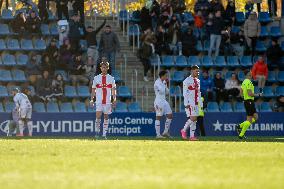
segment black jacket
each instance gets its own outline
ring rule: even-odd
[[[104,20],[104,21],[98,28],[97,27],[95,31],[91,32],[87,32],[86,37],[86,39],[88,47],[91,46],[97,46],[97,41],[96,37],[97,35],[104,26],[106,24],[106,20]]]
[[[221,35],[221,31],[223,30],[225,26],[224,21],[222,17],[217,18],[216,16],[213,20],[213,22],[211,34],[220,35]]]

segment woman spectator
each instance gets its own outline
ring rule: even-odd
[[[257,62],[253,65],[252,71],[252,75],[254,80],[258,80],[258,85],[260,94],[261,93],[263,93],[263,89],[265,85],[267,77],[268,77],[268,68],[266,62],[265,64],[265,59],[264,55],[260,56]]]
[[[217,73],[216,74],[213,81],[214,85],[214,90],[216,93],[216,101],[219,103],[221,100],[224,101],[226,96],[225,91],[225,80],[222,78],[220,73],[219,72]]]
[[[228,4],[227,5],[226,9],[224,13],[224,17],[226,25],[228,26],[232,26],[233,23],[235,19],[235,5],[234,0],[229,0]]]
[[[13,20],[11,23],[11,27],[15,33],[19,33],[20,36],[25,34],[26,30],[25,31],[26,18],[24,12],[20,12]]]
[[[50,98],[55,98],[60,99],[60,97],[62,97],[64,90],[64,85],[63,76],[61,74],[57,74],[53,80],[52,81],[51,87],[52,93],[49,97]]]
[[[180,42],[180,26],[181,28],[179,21],[178,21],[176,16],[174,15],[173,15],[171,20],[169,24],[168,30],[167,34],[168,32],[168,37],[170,49],[173,53],[173,54],[177,54],[177,44],[179,40]]]
[[[198,52],[196,48],[197,40],[198,39],[194,36],[192,28],[188,28],[187,32],[183,34],[182,35],[181,39],[182,43],[182,51],[184,56],[193,56],[198,54]]]
[[[68,38],[65,38],[64,41],[63,45],[60,47],[59,52],[59,62],[57,67],[60,69],[65,69],[68,64],[72,61],[72,51],[70,42]]]
[[[162,27],[164,26],[158,26],[156,36],[157,42],[156,40],[155,49],[156,51],[160,56],[165,54],[169,54],[170,52],[168,41],[169,41],[168,38],[168,34],[166,33],[164,28]]]
[[[43,71],[42,75],[42,79],[40,79],[37,81],[36,90],[37,94],[41,100],[42,99],[44,102],[51,100],[47,97],[50,95],[51,95],[52,91],[51,84],[51,80],[49,74],[50,73],[46,70],[44,71]]]
[[[171,18],[173,14],[173,10],[171,4],[170,5],[169,0],[162,0],[160,4],[160,11],[161,9],[160,13],[161,12],[160,16],[159,25],[164,25],[169,23],[169,19]]]
[[[231,76],[231,78],[226,80],[225,87],[226,92],[228,97],[231,98],[231,97],[235,97],[239,96],[240,92],[240,87],[239,82],[235,73],[232,73]]]

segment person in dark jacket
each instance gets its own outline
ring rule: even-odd
[[[157,27],[158,19],[160,16],[160,5],[158,1],[156,0],[154,0],[152,3],[150,10],[150,14],[152,19],[151,18],[152,27],[153,31],[156,31]]]
[[[52,88],[51,90],[52,85],[49,73],[46,69],[45,71],[43,71],[42,75],[42,79],[37,80],[36,88],[36,92],[39,97],[44,101],[48,101],[47,96],[49,96],[52,92]]]
[[[196,48],[197,42],[197,38],[194,36],[192,28],[189,28],[187,32],[183,34],[182,35],[181,39],[182,43],[182,51],[184,56],[193,56],[198,54],[198,52]]]
[[[69,22],[69,32],[68,36],[70,40],[72,50],[77,51],[79,50],[79,44],[81,37],[81,31],[80,31],[83,26],[82,26],[80,22],[80,18],[78,14],[74,13],[76,14],[72,15],[71,20]]]
[[[209,11],[215,13],[218,11],[221,11],[222,14],[224,12],[224,8],[221,2],[219,1],[221,0],[211,0],[209,8]]]
[[[149,20],[151,20],[151,17],[149,9],[146,9],[148,8],[144,6],[141,10],[140,19],[141,17],[140,27],[141,25],[141,31],[143,32],[147,29],[152,27],[151,21],[150,23]]]
[[[69,70],[70,68],[70,78],[72,82],[72,85],[75,86],[79,84],[86,85],[87,85],[89,81],[88,77],[85,76],[86,68],[86,66],[82,60],[82,56],[81,53],[77,53],[74,57],[73,60],[72,65],[71,63]]]
[[[69,20],[68,7],[68,0],[56,0],[56,4],[58,19],[61,20],[62,20],[63,16],[63,13],[65,17],[68,21]]]
[[[11,22],[11,27],[15,33],[17,33],[21,36],[25,34],[26,32],[25,23],[26,25],[26,18],[24,12],[20,12]]]
[[[67,38],[63,40],[65,41],[64,42],[62,46],[60,47],[59,52],[59,61],[57,67],[57,68],[61,69],[65,69],[72,60],[72,55],[73,51],[72,51],[70,42],[68,38]]]
[[[236,13],[235,9],[235,5],[234,0],[229,0],[228,4],[227,5],[226,9],[224,13],[224,16],[223,17],[227,26],[232,26],[233,23],[235,19],[235,13]]]
[[[31,11],[31,12],[28,18],[27,19],[26,24],[26,28],[28,32],[33,33],[40,33],[40,31],[41,21],[39,17],[37,16],[36,15],[35,11]]]
[[[215,76],[213,81],[214,85],[214,90],[216,93],[216,100],[219,104],[220,101],[225,101],[225,94],[226,96],[225,87],[225,80],[222,78],[220,73],[218,71]]]
[[[281,60],[279,57],[282,57],[282,52],[281,48],[278,43],[277,39],[273,39],[271,45],[267,50],[267,53],[268,67],[272,66],[273,67],[278,67]]]
[[[55,39],[52,39],[50,43],[46,49],[45,52],[48,56],[49,58],[53,63],[55,65],[57,64],[59,56],[59,49],[58,49],[56,44],[57,42],[58,41],[54,38]]]
[[[161,26],[158,26],[156,34],[156,38],[157,40],[155,45],[155,49],[156,53],[160,55],[169,54],[170,52],[168,41],[169,41],[168,39],[168,35],[163,27],[163,26],[159,25]]]
[[[47,4],[47,0],[39,0],[38,2],[39,16],[43,22],[47,22],[48,20],[48,11]]]
[[[84,24],[85,20],[84,19],[84,0],[73,0],[74,4],[73,2],[73,9],[74,13],[76,13],[80,15],[80,20],[81,24],[85,25]]]
[[[55,70],[55,62],[51,61],[48,55],[46,54],[45,53],[42,57],[42,61],[41,63],[43,70],[47,70],[50,74],[53,74]]]

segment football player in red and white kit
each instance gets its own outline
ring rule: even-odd
[[[96,115],[95,128],[96,136],[99,136],[100,131],[101,117],[103,113],[104,115],[103,130],[103,134],[102,136],[105,140],[108,129],[109,121],[109,116],[112,112],[112,106],[114,107],[116,103],[116,86],[115,82],[114,77],[113,77],[107,73],[109,68],[109,63],[105,61],[104,61],[100,63],[101,74],[95,76],[93,81],[92,88],[91,99],[90,104],[92,105],[96,104]]]
[[[198,79],[199,73],[199,66],[195,65],[191,67],[191,75],[184,80],[183,83],[183,90],[184,104],[187,117],[188,120],[186,122],[183,129],[181,131],[181,135],[183,139],[187,139],[187,131],[190,127],[190,136],[189,140],[193,141],[198,140],[195,136],[196,125],[198,114],[199,116],[198,104],[200,104],[200,107],[203,107],[203,103],[201,98],[200,85],[200,80]]]

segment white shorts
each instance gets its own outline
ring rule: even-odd
[[[20,109],[19,114],[20,118],[23,119],[31,119],[32,115],[32,108],[22,108],[24,109]]]
[[[112,105],[110,104],[96,104],[96,111],[100,111],[104,113],[105,114],[111,114],[112,112]]]
[[[185,108],[185,110],[187,117],[195,116],[199,116],[199,112],[198,105],[194,105],[196,106],[189,106],[189,108]]]
[[[169,104],[166,100],[164,101],[160,101],[156,102],[155,100],[154,105],[156,113],[156,116],[161,116],[165,115],[172,114],[172,111],[170,106]]]

